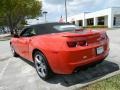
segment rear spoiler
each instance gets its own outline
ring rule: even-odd
[[[97,35],[101,34],[97,32],[96,34],[96,32],[94,33],[82,34],[76,33],[78,34],[75,34],[63,35],[63,37],[71,37],[69,38],[74,37],[84,37],[93,35]]]

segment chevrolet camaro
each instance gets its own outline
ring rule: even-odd
[[[52,74],[52,73],[61,74],[71,74],[81,67],[95,63],[103,61],[105,59],[109,52],[109,40],[107,35],[105,31],[99,30],[86,30],[82,29],[75,25],[68,23],[46,23],[44,24],[40,24],[28,26],[29,27],[24,28],[20,35],[13,35],[15,36],[11,39],[10,44],[13,55],[14,56],[20,56],[34,63],[37,72],[40,77],[45,80],[49,78]]]

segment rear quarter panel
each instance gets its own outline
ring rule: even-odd
[[[29,48],[30,52],[30,58],[33,62],[32,53],[34,49],[36,49],[40,50],[46,57],[50,66],[53,71],[55,71],[53,70],[57,67],[59,67],[59,59],[58,61],[59,58],[57,54],[59,54],[59,53],[63,48],[63,47],[65,44],[65,38],[62,38],[55,35],[51,36],[52,35],[42,35],[40,36],[36,36],[32,38],[30,44]]]

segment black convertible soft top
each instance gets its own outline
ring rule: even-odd
[[[29,26],[27,27],[31,27],[42,26],[49,27],[49,26],[53,27],[55,25],[73,25],[70,23],[62,23],[55,22],[51,23],[47,23],[37,24]]]
[[[40,35],[54,33],[64,32],[68,30],[68,31],[71,30],[71,27],[69,28],[65,28],[65,30],[58,27],[63,27],[64,29],[65,25],[67,27],[71,26],[75,26],[73,24],[67,23],[45,23],[43,24],[39,24],[28,26],[25,28],[23,30],[20,35],[21,36],[27,36]],[[73,27],[72,31],[74,29]]]
[[[44,23],[42,24],[38,24],[29,26],[26,28],[33,28],[37,30],[37,33],[42,34],[46,34],[53,33],[62,32],[58,30],[57,30],[54,28],[53,27],[57,25],[73,25],[69,23]]]

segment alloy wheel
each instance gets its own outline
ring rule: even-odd
[[[35,57],[35,63],[36,69],[38,73],[40,76],[41,77],[43,78],[46,77],[47,73],[47,68],[45,63],[44,58],[42,55],[38,54],[36,54]]]

